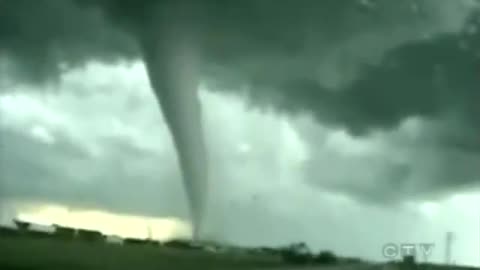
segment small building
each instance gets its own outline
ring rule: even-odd
[[[73,240],[75,237],[76,229],[62,226],[55,224],[53,226],[55,230],[54,233],[55,238],[61,239],[64,240]]]
[[[102,233],[98,231],[82,229],[78,229],[77,231],[76,238],[83,241],[90,242],[105,242],[105,237]]]

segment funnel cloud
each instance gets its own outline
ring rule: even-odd
[[[188,22],[191,17],[188,13],[185,21],[184,16],[193,6],[182,3],[161,4],[147,3],[142,6],[138,7],[144,17],[135,16],[123,18],[127,31],[132,31],[138,43],[147,71],[150,82],[172,135],[183,177],[184,185],[189,203],[192,221],[194,239],[198,239],[204,215],[207,197],[208,175],[207,151],[205,147],[201,106],[197,91],[199,84],[199,59],[198,49],[194,46],[197,42],[195,30]],[[116,20],[115,7],[105,8],[106,12],[112,21]]]
[[[199,84],[198,67],[198,61],[195,49],[190,46],[195,42],[188,37],[184,37],[181,29],[175,29],[180,37],[176,38],[170,29],[164,30],[160,28],[159,32],[155,32],[156,22],[145,26],[153,32],[139,38],[146,66],[152,86],[160,104],[166,121],[170,129],[176,148],[182,171],[186,191],[191,211],[194,232],[193,237],[198,239],[206,204],[208,180],[208,166],[202,124],[202,116],[201,106],[197,92]]]

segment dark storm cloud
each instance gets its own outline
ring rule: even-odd
[[[372,158],[365,158],[361,160],[339,160],[331,161],[317,157],[308,163],[307,168],[306,181],[313,186],[326,190],[342,193],[363,203],[380,204],[386,207],[390,207],[404,201],[419,201],[430,200],[434,201],[457,192],[478,190],[479,178],[478,166],[480,159],[479,155],[470,155],[463,152],[439,150],[429,155],[417,153],[417,157],[412,157],[409,162],[401,163],[390,161],[381,162]],[[325,173],[319,176],[318,171],[337,170],[345,170],[347,167],[350,173]]]
[[[138,51],[132,35],[141,35],[143,21],[150,17],[154,4],[159,4],[172,14],[162,15],[166,20],[182,20],[191,23],[201,38],[197,40],[204,53],[204,71],[217,76],[215,80],[224,81],[230,73],[252,84],[250,95],[254,103],[274,107],[282,111],[313,113],[320,121],[345,127],[353,133],[363,133],[372,128],[391,128],[407,117],[415,115],[433,117],[454,107],[461,109],[466,121],[471,122],[478,110],[474,103],[478,96],[475,87],[478,83],[478,42],[477,21],[464,28],[473,36],[446,34],[422,41],[414,41],[388,51],[380,64],[362,68],[362,77],[341,89],[327,89],[314,74],[318,55],[323,56],[331,48],[365,33],[370,33],[388,39],[387,33],[395,34],[396,30],[417,26],[418,30],[409,30],[415,38],[429,32],[439,16],[439,1],[360,1],[342,0],[312,1],[308,0],[275,2],[269,1],[203,1],[195,6],[189,1],[182,1],[172,8],[174,1],[130,1],[106,0],[72,1],[48,0],[41,3],[22,0],[0,2],[0,50],[13,70],[34,79],[44,79],[60,73],[63,65],[74,66],[92,59],[109,61],[138,56]],[[196,15],[187,18],[174,10],[187,11],[186,7]],[[301,65],[308,66],[310,70],[301,69]]]
[[[333,108],[316,114],[317,118],[346,128],[353,134],[363,134],[370,131],[395,128],[410,116],[437,121],[437,125],[423,131],[424,135],[421,140],[412,141],[402,146],[412,148],[410,161],[403,163],[383,161],[382,170],[378,171],[373,169],[366,175],[359,174],[350,180],[362,183],[370,181],[375,184],[344,185],[341,181],[318,180],[313,182],[333,187],[369,201],[395,202],[408,198],[412,199],[433,198],[444,195],[459,189],[467,190],[477,187],[480,182],[480,138],[479,105],[480,66],[479,33],[472,30],[478,29],[480,25],[479,17],[473,17],[466,23],[464,33],[443,35],[434,39],[406,44],[386,53],[380,65],[374,66],[346,89],[339,92],[328,92],[310,82],[310,92],[304,88],[306,95],[302,98],[306,101],[317,98],[325,102],[324,108],[335,104]],[[368,162],[360,161],[356,164],[340,164],[354,169],[359,166],[369,167]],[[327,98],[318,95],[323,92]],[[318,160],[311,165],[318,166]]]
[[[63,64],[74,65],[93,59],[108,61],[137,56],[138,51],[132,35],[140,34],[143,21],[150,17],[154,4],[159,4],[173,14],[162,15],[166,20],[183,20],[192,24],[200,37],[198,46],[204,51],[204,71],[216,75],[219,82],[228,77],[223,72],[234,74],[252,84],[250,95],[254,103],[274,107],[282,111],[313,113],[320,121],[345,127],[353,133],[364,133],[373,128],[392,128],[408,116],[434,117],[455,107],[462,111],[465,121],[471,122],[480,109],[474,104],[479,94],[474,90],[478,83],[478,41],[477,22],[464,28],[473,36],[446,34],[421,41],[413,41],[388,51],[380,64],[362,68],[363,76],[341,89],[328,89],[314,76],[316,56],[329,52],[330,48],[366,33],[372,33],[387,38],[386,33],[417,26],[413,36],[417,37],[430,31],[430,25],[438,19],[438,1],[340,1],[336,0],[318,1],[247,1],[204,1],[194,6],[190,1],[182,1],[173,8],[175,1],[126,1],[108,0],[70,1],[50,0],[37,4],[27,1],[1,1],[0,32],[1,52],[16,71],[36,80],[61,73]],[[188,20],[175,10],[192,11]],[[308,71],[296,69],[302,64],[312,68]],[[300,59],[300,63],[290,66],[291,59]],[[273,62],[267,65],[261,65],[265,62]]]
[[[339,91],[332,91],[311,80],[302,80],[286,86],[283,91],[276,92],[279,107],[294,111],[299,109],[311,112],[322,122],[329,122],[346,128],[353,134],[362,134],[372,129],[390,129],[395,127],[403,120],[409,117],[416,116],[428,118],[435,118],[454,111],[460,114],[460,119],[466,124],[479,125],[475,118],[480,114],[478,103],[480,96],[478,89],[480,82],[480,49],[474,45],[475,40],[464,36],[451,34],[428,40],[407,44],[387,52],[380,65],[365,67],[365,75],[360,77],[349,86]],[[478,39],[478,34],[474,37]]]
[[[22,0],[18,1],[0,1],[0,60],[4,66],[2,72],[8,72],[13,76],[19,76],[24,81],[42,82],[57,76],[64,70],[80,65],[89,60],[114,61],[124,58],[133,58],[136,54],[136,46],[130,37],[117,28],[111,27],[100,12],[90,9],[80,8],[71,1],[51,0],[36,2]]]
[[[299,55],[320,53],[318,49],[334,45],[357,34],[374,29],[389,32],[392,28],[420,27],[419,32],[423,31],[427,22],[435,21],[437,1],[433,5],[431,0],[415,1],[396,1],[390,0],[376,1],[328,0],[319,2],[311,0],[295,1],[220,1],[216,0],[200,1],[165,1],[98,0],[76,1],[49,0],[33,3],[27,0],[0,2],[0,48],[3,56],[8,57],[11,68],[23,75],[28,75],[29,79],[44,79],[49,76],[58,75],[63,69],[80,64],[92,59],[108,61],[138,56],[139,51],[131,35],[141,34],[144,21],[156,10],[152,7],[157,4],[164,8],[163,22],[184,20],[201,33],[200,42],[209,63],[243,68],[235,63],[254,57],[276,56],[286,58]],[[185,16],[187,10],[191,11]]]
[[[224,73],[230,71],[252,85],[249,94],[253,102],[263,106],[272,106],[280,111],[313,113],[319,121],[348,129],[352,134],[362,135],[373,129],[393,129],[403,120],[412,116],[434,118],[455,111],[462,115],[459,120],[471,126],[480,111],[476,105],[479,95],[475,90],[479,83],[479,75],[478,20],[472,19],[465,23],[464,33],[439,34],[428,39],[418,40],[422,35],[432,32],[431,26],[440,18],[439,1],[308,1],[244,1],[240,2],[210,0],[194,6],[188,1],[183,1],[174,9],[171,1],[162,1],[166,10],[193,10],[196,15],[188,18],[200,35],[198,46],[204,51],[205,71],[217,76],[218,81],[222,81]],[[315,75],[317,56],[322,56],[333,47],[363,34],[373,34],[389,39],[387,33],[396,34],[411,31],[409,38],[414,39],[389,50],[384,54],[380,63],[362,67],[360,76],[350,84],[338,89],[328,89]],[[110,18],[134,32],[142,31],[137,28],[152,10],[152,1],[138,3],[130,1],[99,0],[91,2],[102,6]],[[165,15],[165,21],[188,20],[177,13]],[[290,65],[291,59],[299,59],[300,63]],[[301,69],[301,65],[308,66],[310,70]],[[418,30],[404,30],[415,26]]]
[[[324,156],[324,150],[315,148],[320,144],[318,139],[309,142],[313,156],[306,166],[306,181],[317,187],[345,193],[364,202],[392,205],[404,200],[436,199],[456,191],[475,189],[480,183],[480,124],[478,117],[480,113],[480,59],[479,32],[473,31],[479,28],[480,20],[471,18],[466,24],[463,34],[444,34],[432,39],[411,42],[388,51],[379,64],[366,67],[363,74],[343,89],[329,89],[312,79],[288,81],[269,91],[257,91],[254,87],[249,93],[260,107],[270,106],[288,113],[312,113],[319,122],[348,130],[350,134],[364,136],[377,131],[394,130],[407,119],[413,117],[439,122],[436,126],[427,126],[419,140],[393,142],[410,151],[408,162],[399,162],[381,158],[337,159]]]
[[[345,194],[359,201],[389,207],[405,201],[434,201],[449,196],[453,193],[478,190],[480,182],[480,155],[478,151],[478,136],[474,135],[467,137],[468,132],[454,123],[447,121],[438,120],[429,122],[420,121],[414,130],[403,123],[399,129],[384,133],[375,133],[375,142],[369,141],[368,145],[374,149],[363,149],[361,154],[346,155],[330,150],[326,143],[318,140],[319,136],[315,130],[310,130],[303,131],[305,140],[308,144],[311,155],[304,168],[305,180],[311,186]],[[347,143],[347,147],[357,148],[356,144],[351,146]],[[463,142],[462,147],[456,142]],[[461,139],[454,136],[463,135]]]

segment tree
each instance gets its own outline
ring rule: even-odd
[[[283,249],[282,250],[281,255],[284,261],[288,263],[299,264],[305,264],[311,262],[313,258],[308,247],[305,243],[295,243]]]
[[[314,260],[316,263],[323,264],[334,264],[338,262],[338,258],[337,257],[333,252],[329,251],[322,251],[317,255],[315,256]]]

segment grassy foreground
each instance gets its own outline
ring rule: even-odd
[[[70,242],[52,239],[6,238],[0,238],[0,269],[5,270],[48,270],[113,269],[117,270],[128,269],[136,270],[159,269],[247,269],[261,269],[276,268],[282,265],[280,258],[262,255],[218,254],[192,250],[185,250],[156,246],[124,246],[113,244],[76,242]]]
[[[78,241],[64,241],[57,239],[41,239],[22,237],[0,237],[0,270],[95,270],[99,269],[106,270],[110,269],[117,270],[130,269],[134,270],[167,269],[177,270],[190,269],[206,270],[210,269],[215,270],[241,269],[250,270],[272,269],[337,270],[450,270],[480,270],[474,267],[421,264],[406,267],[401,264],[375,264],[365,263],[343,264],[333,266],[299,266],[287,265],[278,257],[270,255],[226,254],[149,245],[124,245],[101,243],[90,243]]]

